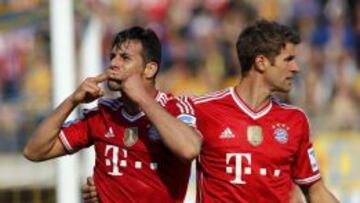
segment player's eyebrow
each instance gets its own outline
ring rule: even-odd
[[[129,58],[131,54],[130,54],[126,52],[120,52],[119,55],[123,58]]]
[[[126,58],[130,58],[131,56],[131,54],[125,50],[119,49],[115,49],[117,50],[112,50],[110,54],[110,59],[112,59],[118,54],[121,56],[119,57]]]

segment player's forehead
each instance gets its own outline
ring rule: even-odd
[[[140,54],[142,53],[143,48],[141,42],[138,40],[136,40],[128,39],[113,46],[112,51],[112,53],[125,53],[133,55]]]
[[[286,43],[284,48],[281,49],[279,54],[278,57],[279,58],[285,58],[289,56],[296,56],[296,45],[291,43]]]

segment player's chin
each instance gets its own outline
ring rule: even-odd
[[[292,79],[290,79],[286,80],[286,81],[282,86],[281,88],[283,89],[283,92],[287,93],[291,91],[293,83]]]
[[[120,91],[121,89],[121,83],[117,81],[112,80],[108,80],[107,83],[108,88],[112,91]]]
[[[292,85],[290,84],[285,84],[287,85],[282,85],[282,86],[277,88],[277,91],[280,92],[285,93],[289,93],[292,87]]]
[[[289,93],[291,89],[291,85],[289,85],[287,86],[282,88],[281,91],[281,92],[285,93]]]

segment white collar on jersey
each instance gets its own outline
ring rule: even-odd
[[[231,95],[236,104],[238,105],[240,109],[253,119],[255,120],[262,117],[268,113],[271,110],[272,106],[272,102],[270,99],[259,111],[255,111],[248,106],[239,96],[235,91],[235,88],[233,87],[230,88]]]
[[[137,120],[146,114],[143,112],[142,111],[135,115],[131,115],[126,112],[125,108],[122,108],[121,111],[122,116],[127,120],[131,122],[133,122]]]
[[[121,115],[127,120],[131,122],[133,122],[144,116],[146,114],[142,111],[140,112],[135,115],[130,115],[130,114],[126,112],[125,108],[122,108],[121,111]],[[157,91],[155,99],[155,101],[159,102],[160,100],[160,99],[164,93],[163,93],[159,91]]]

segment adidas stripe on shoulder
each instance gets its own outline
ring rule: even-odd
[[[172,97],[169,97],[166,93],[160,92],[158,97],[156,99],[161,105],[162,106],[164,107],[166,104],[171,98]]]
[[[185,96],[178,96],[176,97],[175,97],[178,102],[177,101],[176,105],[179,109],[181,114],[187,114],[194,115],[195,113],[193,107],[190,102],[189,99],[189,97]]]

